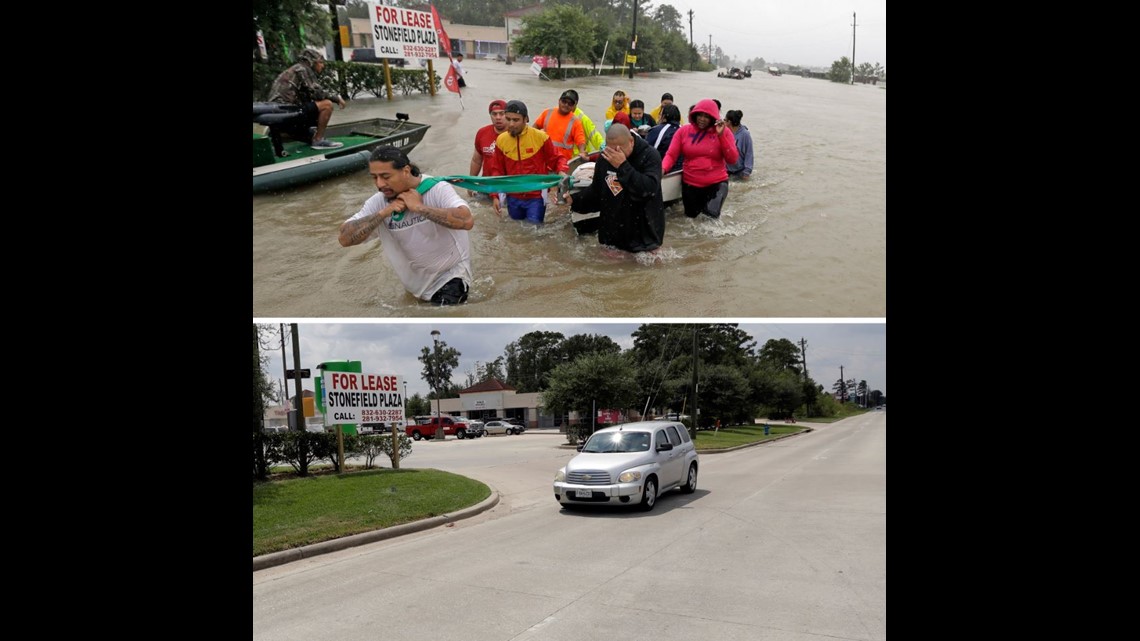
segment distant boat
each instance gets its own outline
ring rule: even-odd
[[[408,154],[422,139],[431,125],[409,122],[407,114],[397,114],[397,119],[376,118],[327,125],[325,133],[327,139],[343,143],[342,147],[334,149],[313,149],[306,142],[292,140],[274,131],[274,126],[297,116],[297,110],[277,103],[254,103],[253,166],[253,194],[290,188],[367,168],[372,149],[381,146],[394,146]]]

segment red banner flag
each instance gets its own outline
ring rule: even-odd
[[[451,91],[461,95],[459,84],[459,78],[458,73],[454,65],[449,63],[449,69],[443,81],[446,88]]]
[[[430,4],[431,11],[437,37],[437,38],[450,59],[452,56],[450,41],[444,29],[434,4]],[[455,91],[459,91],[457,85]]]

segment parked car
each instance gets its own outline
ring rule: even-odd
[[[467,436],[470,438],[476,438],[484,436],[486,432],[485,429],[485,425],[483,421],[471,419],[467,421],[468,427],[468,431]]]
[[[376,422],[374,423],[363,423],[359,426],[358,433],[362,435],[379,434],[390,435],[393,423]],[[403,421],[394,421],[397,431],[404,431],[405,425]]]
[[[493,420],[485,423],[484,428],[487,435],[504,434],[521,434],[524,429],[504,420]]]
[[[597,430],[579,449],[579,453],[557,472],[553,485],[555,498],[563,507],[570,508],[582,505],[635,505],[644,511],[652,511],[659,495],[678,487],[687,494],[696,491],[699,463],[699,457],[684,425],[678,422],[642,421]]]
[[[440,425],[443,427],[443,436],[455,435],[459,440],[468,437],[468,427],[467,423],[446,415],[441,417],[417,417],[417,424],[406,426],[406,434],[414,440],[429,439],[434,438]],[[426,421],[420,422],[420,418],[426,418]]]
[[[268,434],[275,434],[284,433],[288,430],[287,426],[269,426],[263,428],[263,433]]]
[[[509,418],[505,420],[511,424],[516,426],[518,428],[515,434],[522,434],[526,429],[526,423],[524,419],[520,418]]]
[[[376,56],[375,50],[368,48],[358,48],[352,50],[350,57],[351,62],[382,63],[382,59]],[[389,64],[404,68],[406,62],[405,58],[387,58]]]

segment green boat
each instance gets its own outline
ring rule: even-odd
[[[396,113],[397,119],[377,118],[332,124],[326,127],[325,138],[342,143],[342,147],[334,149],[312,149],[306,141],[294,140],[277,130],[287,128],[287,122],[300,114],[288,106],[275,103],[254,103],[253,162],[253,194],[276,191],[360,170],[366,168],[373,149],[380,146],[394,146],[408,153],[422,140],[430,125],[410,122],[408,114]]]

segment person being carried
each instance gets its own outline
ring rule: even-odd
[[[587,145],[587,139],[581,118],[575,115],[578,102],[578,93],[571,88],[562,93],[557,108],[544,110],[534,122],[532,127],[544,131],[551,139],[552,143],[569,162],[577,155],[584,161],[588,160]]]
[[[479,176],[487,160],[494,154],[495,142],[498,135],[506,131],[505,118],[506,101],[499,99],[491,101],[488,107],[491,123],[479,129],[475,137],[474,145],[475,149],[470,162],[469,175],[474,176]],[[468,197],[475,197],[479,192],[468,190]]]
[[[269,97],[269,102],[301,106],[301,117],[285,125],[282,130],[294,139],[308,142],[313,149],[333,149],[342,147],[343,143],[327,140],[323,135],[333,112],[333,102],[338,103],[341,109],[345,108],[346,102],[342,97],[328,93],[320,86],[319,77],[325,66],[325,60],[322,54],[306,48],[298,56],[297,62],[279,74],[272,85]]]
[[[665,220],[661,189],[661,160],[656,150],[621,123],[614,123],[607,132],[606,145],[596,163],[591,184],[574,196],[566,195],[572,211],[580,213],[599,212],[598,242],[630,252],[654,251],[662,245],[665,228]]]
[[[669,104],[662,107],[661,112],[662,121],[657,125],[649,130],[645,137],[646,141],[663,156],[667,151],[674,136],[679,129],[681,116],[679,107],[673,104]],[[682,167],[683,159],[679,156],[671,167],[663,167],[663,173],[667,174]]]
[[[701,99],[690,112],[689,121],[676,132],[662,161],[663,168],[670,167],[683,154],[682,197],[685,216],[693,218],[703,213],[713,218],[719,218],[724,200],[728,192],[726,164],[736,162],[739,156],[732,133],[720,118],[718,105],[711,99]]]
[[[638,129],[640,133],[656,126],[657,122],[653,116],[645,113],[644,102],[638,99],[630,102],[630,113],[629,113],[632,129]]]
[[[753,144],[750,132],[747,127],[741,123],[743,113],[739,110],[730,110],[725,114],[725,119],[732,131],[739,156],[738,161],[726,164],[726,170],[729,175],[747,181],[753,172],[754,158]]]
[[[492,176],[543,174],[558,174],[564,177],[570,172],[567,160],[554,146],[546,133],[530,126],[527,107],[522,101],[510,100],[505,107],[506,131],[498,136],[494,153],[484,166],[485,175]],[[546,203],[541,190],[519,193],[508,193],[505,198],[509,217],[514,220],[524,220],[536,224],[544,223]],[[492,202],[497,215],[502,218],[502,205],[499,194],[491,194]]]
[[[344,248],[371,240],[380,240],[387,258],[406,290],[419,299],[441,305],[465,303],[473,279],[470,256],[469,230],[473,228],[474,220],[468,205],[448,182],[438,182],[420,172],[403,151],[395,147],[383,146],[372,150],[368,171],[379,192],[366,200],[361,209],[340,226],[338,240]]]

